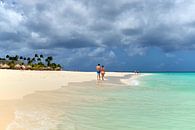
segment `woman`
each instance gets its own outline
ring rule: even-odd
[[[103,65],[102,64],[101,70],[101,74],[102,80],[104,80],[105,70]]]

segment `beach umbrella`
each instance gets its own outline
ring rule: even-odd
[[[21,69],[21,65],[17,64],[13,67],[16,69]]]
[[[9,69],[11,67],[9,65],[5,64],[2,66],[2,69]]]
[[[28,65],[26,67],[27,70],[31,70],[32,68],[32,66]]]
[[[23,64],[21,67],[24,71],[26,68]]]

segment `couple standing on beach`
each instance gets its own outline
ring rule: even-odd
[[[100,80],[100,74],[102,78],[102,80],[104,80],[105,70],[103,64],[101,67],[99,63],[96,67],[97,73],[97,80]]]

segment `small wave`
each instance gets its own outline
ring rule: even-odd
[[[139,81],[138,80],[126,79],[121,79],[120,81],[125,84],[127,85],[134,86],[138,86],[139,85]]]
[[[138,76],[150,76],[155,74],[152,73],[143,73]]]
[[[134,86],[138,86],[139,84],[139,83],[138,79],[133,76],[133,77],[128,78],[130,79],[120,79],[121,82],[127,85]],[[137,76],[136,75],[136,77],[137,77]]]
[[[144,76],[150,76],[154,74],[148,73],[142,73],[144,74],[132,75],[130,78],[126,79],[120,79],[121,82],[127,85],[132,86],[136,86],[140,85],[140,82],[138,78]]]

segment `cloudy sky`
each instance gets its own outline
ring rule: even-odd
[[[78,69],[91,71],[97,63],[104,64],[109,71],[115,70],[122,70],[126,71],[131,70],[160,71],[171,70],[178,71],[195,70],[195,1],[193,0],[58,0],[54,2],[54,0],[0,0],[0,56],[3,57],[7,54],[13,55],[17,54],[19,55],[30,56],[36,53],[43,54],[47,56],[52,55],[58,63],[62,64],[66,70]]]

